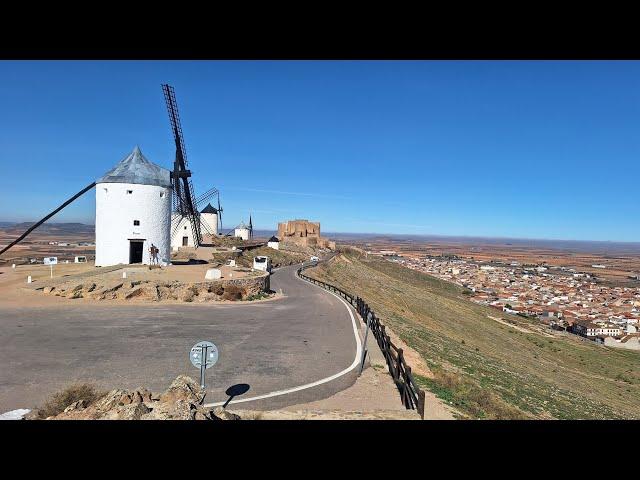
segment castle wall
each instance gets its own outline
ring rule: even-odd
[[[320,234],[320,222],[312,222],[302,219],[297,219],[278,223],[278,238],[284,242],[292,242],[304,246],[317,246],[325,248],[332,248],[331,245],[335,246],[334,242],[330,242],[326,239],[322,238]]]

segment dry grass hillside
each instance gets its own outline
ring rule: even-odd
[[[217,264],[225,264],[230,260],[234,259],[238,266],[249,268],[253,267],[253,260],[255,256],[267,256],[271,259],[272,267],[275,268],[291,265],[303,262],[309,259],[309,256],[303,253],[281,250],[277,250],[267,247],[260,247],[244,251],[226,252],[216,252],[212,253],[208,263]]]
[[[268,256],[271,260],[273,269],[274,268],[291,265],[303,262],[309,258],[307,255],[300,253],[281,250],[277,250],[267,247],[262,247],[250,250],[246,252],[237,260],[240,265],[251,267],[253,264],[253,258],[256,256]]]
[[[353,253],[348,253],[307,271],[309,275],[334,284],[365,299],[383,321],[424,358],[434,376],[417,378],[424,386],[471,418],[636,419],[640,418],[640,353],[600,346],[568,334],[552,334],[539,328],[535,321],[507,315],[490,308],[474,304],[467,299],[463,288],[379,258],[365,258]],[[503,318],[501,323],[488,316]]]

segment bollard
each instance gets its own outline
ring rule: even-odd
[[[122,278],[127,278],[127,276],[126,271],[123,271]]]
[[[30,276],[28,276],[27,281],[27,283],[32,283],[32,277]]]
[[[16,267],[16,265],[14,264],[12,264],[12,268],[15,269]]]

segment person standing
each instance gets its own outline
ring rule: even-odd
[[[150,257],[150,264],[154,265],[156,262],[156,248],[154,244],[152,243],[149,249]]]

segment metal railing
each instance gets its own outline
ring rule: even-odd
[[[407,364],[403,354],[403,349],[394,345],[386,331],[386,327],[362,298],[353,295],[335,286],[308,276],[301,272],[318,264],[314,262],[302,265],[297,271],[299,277],[338,295],[343,298],[354,307],[364,323],[367,324],[386,360],[391,375],[399,391],[403,405],[408,409],[415,409],[424,420],[425,392],[419,388],[412,375],[411,368]]]

